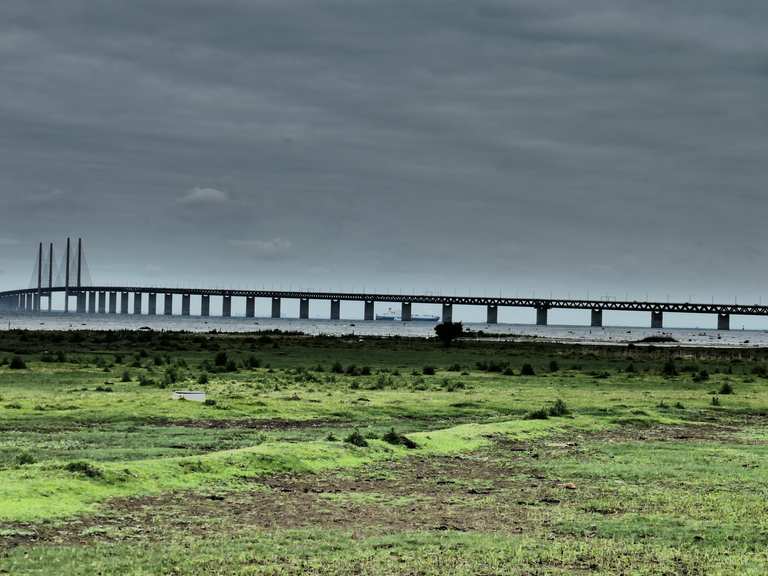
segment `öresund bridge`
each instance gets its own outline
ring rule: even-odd
[[[64,308],[55,312],[74,312],[82,314],[174,315],[174,298],[181,297],[181,316],[190,316],[192,296],[200,298],[200,317],[210,317],[212,297],[221,299],[221,316],[232,317],[232,298],[245,298],[245,318],[255,317],[255,299],[271,299],[271,318],[281,318],[281,302],[288,299],[299,300],[299,319],[309,319],[310,301],[330,301],[330,320],[340,320],[340,301],[363,302],[363,320],[373,321],[375,302],[392,303],[401,305],[401,321],[412,320],[412,304],[437,304],[442,306],[442,321],[453,321],[453,305],[484,306],[486,310],[488,324],[497,324],[499,307],[535,308],[537,325],[547,325],[548,311],[554,309],[580,309],[590,312],[591,327],[603,326],[603,311],[622,311],[649,312],[651,328],[663,328],[664,313],[716,314],[718,330],[729,330],[731,315],[768,316],[768,306],[706,303],[603,300],[599,299],[517,298],[470,296],[447,296],[427,294],[401,294],[267,290],[176,288],[153,286],[107,286],[93,285],[88,277],[82,241],[78,240],[74,250],[68,238],[65,253],[56,275],[54,275],[54,247],[51,243],[45,251],[42,242],[38,247],[31,287],[0,292],[0,310],[17,312],[40,313],[53,311],[54,294],[63,294]],[[157,310],[158,295],[162,300],[162,310]]]

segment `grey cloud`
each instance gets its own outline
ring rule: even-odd
[[[281,1],[148,0],[112,3],[5,0],[0,7],[0,196],[9,208],[0,214],[4,234],[22,240],[9,275],[27,281],[23,264],[35,239],[81,233],[88,237],[90,262],[122,263],[125,277],[146,275],[144,261],[164,262],[152,279],[248,282],[251,278],[307,284],[307,270],[318,288],[365,277],[367,286],[528,291],[688,292],[693,284],[730,295],[738,278],[739,291],[757,294],[768,279],[753,250],[768,241],[762,221],[766,208],[768,45],[764,31],[768,7],[763,1],[727,3],[716,0],[489,0]],[[258,273],[241,265],[242,258],[261,258]],[[33,202],[53,190],[66,191],[50,202]]]

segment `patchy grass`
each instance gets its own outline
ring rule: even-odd
[[[449,348],[425,340],[304,338],[299,336],[124,333],[26,333],[0,333],[0,573],[21,574],[289,574],[465,574],[488,573],[530,574],[617,573],[763,574],[768,571],[766,526],[768,427],[767,351],[757,350],[697,350],[460,342]],[[171,400],[173,388],[203,389],[211,403]],[[15,356],[23,358],[25,368],[9,367]]]

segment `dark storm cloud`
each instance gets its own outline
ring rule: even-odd
[[[764,2],[595,0],[441,1],[230,1],[34,2],[5,0],[0,7],[0,152],[1,236],[22,240],[22,245],[0,246],[10,270],[25,282],[31,241],[80,232],[87,236],[93,275],[119,280],[212,283],[301,283],[318,287],[453,288],[493,292],[586,293],[702,295],[758,294],[766,280],[765,189],[768,155],[768,38],[764,31],[768,8]]]

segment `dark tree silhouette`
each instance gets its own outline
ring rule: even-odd
[[[438,338],[442,341],[445,346],[450,346],[454,339],[462,335],[463,331],[463,324],[460,322],[444,322],[435,326],[435,331]]]

